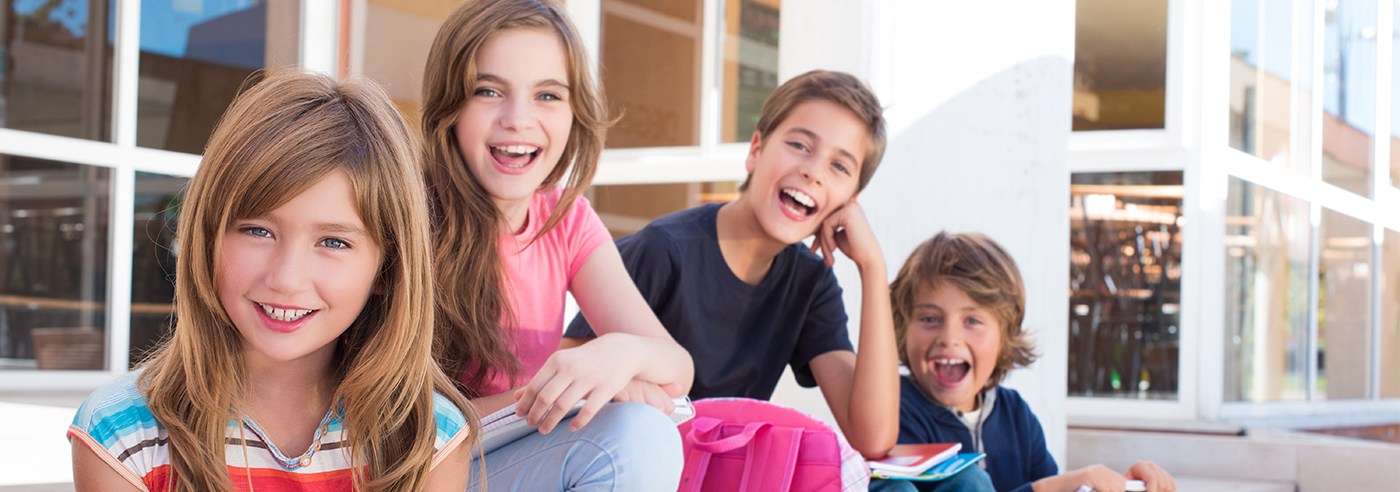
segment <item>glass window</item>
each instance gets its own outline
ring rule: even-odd
[[[111,137],[111,83],[113,62],[111,22],[114,2],[101,0],[55,2],[32,0],[0,1],[0,127],[62,136],[108,141]]]
[[[1376,89],[1376,52],[1377,48],[1376,15],[1377,2],[1373,0],[1336,0],[1325,3],[1323,79],[1324,90],[1322,124],[1322,174],[1325,181],[1365,197],[1371,195],[1371,158],[1377,106]]]
[[[739,198],[738,183],[730,182],[694,183],[631,185],[614,185],[594,186],[589,189],[590,201],[615,239],[635,233],[655,218],[677,211],[687,209],[707,203],[724,203]]]
[[[298,66],[300,0],[223,0],[211,1],[153,0],[141,2],[140,58],[139,63],[137,141],[140,146],[200,154],[215,124],[240,90],[258,70]]]
[[[1128,2],[1113,0],[1077,0],[1073,106],[1073,130],[1157,129],[1164,128],[1167,40],[1167,0],[1144,0]]]
[[[0,176],[6,177],[0,189],[0,369],[103,370],[106,351],[106,318],[108,238],[112,173],[106,168],[0,155]]]
[[[778,86],[779,19],[781,0],[726,0],[723,64],[723,91],[721,138],[723,142],[748,142],[756,125],[765,99]]]
[[[1301,109],[1310,108],[1310,82],[1307,70],[1294,70],[1294,50],[1309,50],[1311,33],[1306,15],[1294,14],[1292,3],[1267,0],[1231,0],[1230,118],[1230,145],[1234,148],[1296,171],[1306,172],[1308,160],[1294,157],[1301,152],[1290,152],[1290,143],[1302,148],[1308,141],[1308,125],[1296,123],[1292,118],[1295,94]]]
[[[1371,274],[1372,228],[1370,224],[1324,208],[1319,231],[1320,249],[1317,277],[1318,293],[1318,370],[1315,399],[1368,398],[1371,376]]]
[[[1224,392],[1225,401],[1256,401],[1305,400],[1307,396],[1307,373],[1310,361],[1308,312],[1309,264],[1311,233],[1309,206],[1304,201],[1231,177],[1229,185],[1226,223]]]
[[[1175,399],[1178,389],[1181,276],[1181,217],[1184,192],[1181,172],[1140,172],[1136,173],[1077,173],[1072,176],[1070,215],[1070,340],[1068,380],[1069,395]]]
[[[133,367],[142,361],[166,334],[173,315],[174,279],[177,248],[175,237],[181,193],[189,178],[137,172],[135,181],[134,224],[131,304],[130,363]]]
[[[1381,313],[1380,331],[1381,335],[1381,365],[1380,378],[1382,398],[1400,398],[1400,232],[1386,229],[1383,241],[1381,265],[1381,295],[1380,299]]]
[[[1390,182],[1392,186],[1400,188],[1400,137],[1400,114],[1400,51],[1394,48],[1395,44],[1400,44],[1400,4],[1396,4],[1392,9],[1393,22],[1392,27],[1396,32],[1391,36],[1398,42],[1392,45],[1391,56],[1391,99],[1390,118],[1392,135],[1390,145]],[[1384,177],[1384,171],[1380,174]]]
[[[602,0],[600,75],[612,113],[621,119],[609,130],[607,146],[611,148],[690,146],[699,145],[699,136],[703,19],[701,14],[702,0]]]

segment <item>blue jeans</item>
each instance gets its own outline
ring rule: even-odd
[[[628,402],[606,404],[585,427],[575,432],[568,429],[569,420],[562,421],[547,435],[535,433],[485,455],[486,489],[493,491],[675,491],[684,465],[680,437],[675,424],[662,412],[644,404]],[[481,490],[481,464],[474,460],[471,466],[468,490]]]
[[[915,482],[911,481],[872,479],[869,488],[870,492],[904,492],[925,491],[948,492],[995,492],[989,476],[980,466],[972,465],[952,476],[940,481],[932,482]]]

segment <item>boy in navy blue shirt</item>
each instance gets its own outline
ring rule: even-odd
[[[1042,426],[1016,390],[998,386],[1011,369],[1028,365],[1035,359],[1033,344],[1022,327],[1025,310],[1025,288],[1016,265],[1008,253],[988,237],[977,233],[951,234],[944,232],[918,246],[903,266],[890,289],[901,362],[909,368],[911,375],[901,381],[899,443],[961,442],[964,452],[986,452],[985,467],[998,491],[1074,492],[1084,487],[1101,492],[1122,492],[1128,479],[1142,480],[1150,492],[1173,492],[1176,486],[1170,475],[1152,462],[1138,461],[1124,475],[1098,464],[1061,474],[1047,448]]]
[[[819,386],[840,428],[855,450],[868,457],[882,457],[893,446],[897,432],[899,384],[885,261],[856,197],[877,168],[885,148],[885,125],[878,99],[856,77],[840,72],[812,71],[784,83],[765,101],[745,162],[749,177],[738,200],[721,205],[706,205],[662,217],[617,244],[627,269],[652,309],[677,342],[690,351],[696,370],[690,397],[739,396],[766,400],[771,396],[785,366],[791,366],[800,386]],[[859,268],[862,288],[860,354],[852,351],[840,286],[830,268],[839,249]],[[620,398],[646,401],[663,407],[668,400],[660,388],[636,381]],[[568,327],[564,347],[577,345],[594,334],[582,315]],[[816,234],[811,248],[799,242]]]

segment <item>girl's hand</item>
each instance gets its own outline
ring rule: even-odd
[[[586,425],[602,406],[618,395],[632,380],[637,373],[635,352],[629,350],[635,336],[621,333],[612,333],[599,337],[580,347],[555,352],[525,387],[519,390],[516,413],[524,418],[542,434],[548,434],[563,418],[566,413],[581,401],[583,405],[570,424],[570,430],[577,430]]]
[[[883,262],[883,257],[875,237],[861,206],[854,200],[834,211],[825,219],[819,228],[811,246],[811,251],[820,253],[828,267],[835,263],[835,252],[839,250],[854,261],[858,268],[865,269]]]
[[[669,415],[675,408],[674,398],[679,396],[679,385],[674,384],[660,385],[643,380],[633,379],[623,390],[614,397],[613,402],[640,402],[656,408]]]
[[[1175,492],[1176,485],[1171,475],[1153,462],[1149,461],[1140,461],[1131,466],[1125,475],[1128,479],[1134,479],[1143,481],[1146,488],[1147,492]]]

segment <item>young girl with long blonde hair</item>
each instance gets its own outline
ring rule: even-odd
[[[465,486],[476,420],[430,356],[433,320],[430,240],[418,145],[382,90],[369,82],[339,82],[324,75],[293,72],[272,74],[236,99],[212,134],[201,165],[189,185],[179,214],[174,333],[142,368],[94,392],[80,408],[69,431],[77,490],[442,490],[461,491]]]
[[[689,356],[664,330],[632,283],[606,230],[582,194],[594,175],[610,120],[578,33],[561,6],[550,0],[474,0],[458,8],[441,26],[429,54],[424,80],[422,125],[428,155],[426,173],[433,209],[436,267],[439,274],[437,356],[448,375],[457,378],[482,414],[516,403],[518,412],[540,432],[484,456],[491,487],[526,489],[584,488],[593,485],[624,490],[662,490],[675,487],[681,464],[678,438],[670,419],[639,401],[669,411],[672,397],[688,392],[693,370]],[[565,294],[570,291],[601,336],[583,347],[561,350]],[[565,432],[550,432],[568,409],[581,402],[582,407]]]

